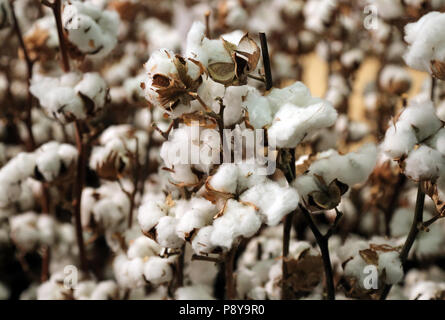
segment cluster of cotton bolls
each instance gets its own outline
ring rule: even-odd
[[[94,115],[102,110],[108,98],[108,90],[105,82],[98,73],[86,73],[84,74],[73,72],[56,77],[48,76],[37,74],[33,77],[30,89],[31,93],[38,98],[41,105],[49,116],[63,123],[67,123],[76,120],[82,120]]]
[[[12,203],[19,200],[22,196],[22,186],[26,186],[26,182],[28,178],[32,178],[43,181],[52,182],[59,178],[61,178],[72,170],[77,158],[77,152],[76,148],[68,144],[63,144],[53,141],[45,144],[32,153],[20,153],[12,159],[0,169],[0,179],[3,190],[0,207],[6,207]]]
[[[151,239],[141,236],[132,241],[128,248],[127,252],[119,254],[114,260],[113,265],[114,272],[118,283],[125,288],[135,288],[142,287],[148,282],[155,286],[169,283],[173,278],[173,268],[177,255],[166,257],[160,257],[161,247]]]
[[[416,181],[427,180],[435,181],[441,177],[445,171],[445,156],[443,146],[444,129],[441,121],[436,115],[432,101],[412,101],[409,106],[403,110],[398,118],[397,122],[393,123],[387,131],[382,146],[384,152],[390,157],[394,159],[399,159],[404,161],[404,170],[407,175]]]

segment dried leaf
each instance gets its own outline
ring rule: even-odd
[[[365,262],[369,264],[378,265],[378,255],[375,250],[370,249],[366,249],[364,250],[360,250],[359,253],[362,258]]]

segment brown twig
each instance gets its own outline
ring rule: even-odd
[[[55,18],[59,41],[59,45],[61,54],[62,66],[64,72],[70,72],[70,66],[69,62],[68,51],[65,40],[65,36],[63,27],[61,14],[62,8],[62,4],[61,0],[54,0],[54,2],[50,2],[46,0],[42,0],[42,4],[50,8],[53,12]]]
[[[267,43],[266,34],[261,32],[259,34],[261,45],[262,56],[265,75],[265,80],[266,90],[267,90],[271,89],[273,85],[271,69]]]
[[[325,274],[326,283],[327,295],[328,300],[335,300],[335,287],[334,283],[332,265],[331,265],[329,249],[328,244],[329,239],[337,227],[339,223],[342,213],[336,209],[337,216],[334,223],[325,235],[323,235],[315,224],[313,220],[309,211],[300,204],[299,207],[311,230],[315,237],[317,243],[320,249],[321,255],[323,262]]]
[[[421,228],[423,223],[423,214],[424,208],[425,194],[422,189],[421,182],[419,182],[418,187],[416,203],[415,208],[414,218],[409,233],[400,253],[399,257],[403,266],[407,260],[409,252],[412,247]],[[387,297],[393,285],[386,285],[383,289],[382,293],[379,300],[385,300]]]
[[[27,147],[28,151],[33,151],[36,147],[33,133],[32,128],[32,120],[31,116],[33,100],[33,97],[29,89],[30,87],[30,82],[32,78],[33,70],[33,66],[34,62],[30,58],[27,48],[24,42],[20,26],[15,13],[14,5],[14,1],[11,1],[11,12],[13,23],[13,28],[15,32],[19,42],[20,47],[23,53],[27,68],[27,79],[28,77],[27,86],[27,104],[26,113],[24,121],[25,125],[28,135]]]
[[[225,275],[226,295],[226,299],[228,300],[232,300],[236,299],[236,290],[234,274],[233,272],[234,268],[234,262],[237,249],[236,245],[233,246],[227,253],[225,257],[224,268],[225,266]]]
[[[75,126],[75,130],[76,144],[78,152],[77,167],[77,172],[75,184],[74,189],[75,194],[74,197],[74,218],[76,233],[76,237],[79,250],[79,254],[81,266],[81,269],[86,272],[88,269],[88,265],[83,237],[81,218],[81,199],[85,176],[85,167],[86,169],[85,160],[85,150],[82,138],[82,132],[80,120],[77,120],[74,122]]]

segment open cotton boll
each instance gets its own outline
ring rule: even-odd
[[[292,104],[286,104],[282,106],[275,116],[271,127],[269,128],[268,133],[269,138],[276,141],[276,146],[280,148],[294,148],[308,135],[320,129],[332,126],[334,124],[338,114],[331,104],[325,101],[321,101],[310,106],[301,108]]]
[[[312,97],[309,88],[305,86],[302,82],[297,81],[290,85],[286,87],[282,88],[273,88],[270,92],[266,97],[270,104],[271,109],[273,116],[284,104],[290,103],[300,107],[304,107],[307,106],[317,99]]]
[[[364,288],[365,277],[369,274],[364,272],[364,271],[368,263],[363,260],[360,255],[356,254],[351,260],[349,260],[344,268],[344,275],[347,277],[352,277],[356,279],[357,279],[357,285],[362,288]]]
[[[209,181],[209,185],[215,190],[221,192],[235,194],[237,189],[238,167],[236,164],[230,163],[224,163],[219,167],[217,172],[213,175]]]
[[[73,1],[63,7],[62,20],[63,26],[67,33],[69,41],[71,42],[84,54],[99,58],[106,56],[113,50],[117,43],[117,39],[118,29],[120,21],[118,13],[114,11],[103,10],[88,2],[84,3],[79,1]]]
[[[192,247],[195,253],[200,254],[207,254],[213,252],[216,247],[216,246],[212,244],[211,239],[212,234],[214,230],[214,226],[210,225],[199,229],[199,230],[192,240]]]
[[[175,299],[178,300],[212,300],[216,299],[211,295],[212,288],[210,287],[205,286],[201,285],[196,285],[198,286],[191,286],[179,287],[175,292]]]
[[[173,279],[173,271],[171,265],[172,262],[171,259],[158,257],[150,257],[144,266],[144,273],[145,279],[155,285],[159,285],[165,283],[167,283]]]
[[[240,196],[240,200],[253,204],[260,209],[261,214],[265,215],[267,224],[272,226],[277,225],[284,216],[292,211],[298,206],[299,196],[295,189],[288,187],[282,187],[276,182],[271,181],[266,183],[254,186],[246,191]]]
[[[262,96],[260,92],[256,89],[252,89],[248,90],[248,91],[244,100],[242,103],[243,108],[247,109],[249,117],[249,121],[252,126],[256,129],[261,129],[266,126],[272,124],[272,112],[269,101],[268,97]]]
[[[131,243],[127,251],[127,255],[129,259],[133,259],[138,257],[143,258],[150,257],[159,254],[161,248],[156,242],[149,238],[144,236],[140,236],[135,239]]]
[[[168,209],[163,202],[159,201],[147,201],[140,206],[138,210],[138,216],[137,218],[143,232],[148,232],[154,228],[158,223],[161,218],[167,215]]]
[[[102,281],[98,283],[97,284],[92,291],[90,297],[91,300],[111,300],[119,298],[119,288],[114,280],[106,280],[106,281]]]
[[[428,72],[439,78],[443,78],[443,76],[434,66],[435,62],[442,64],[445,62],[445,46],[441,40],[442,31],[445,25],[445,14],[438,12],[430,12],[423,16],[416,22],[407,24],[405,27],[405,36],[404,40],[409,44],[408,50],[404,56],[405,62],[411,67],[418,70]]]
[[[243,204],[233,199],[229,199],[224,210],[224,214],[213,222],[214,229],[211,235],[211,240],[214,245],[223,247],[229,249],[232,245],[234,240],[241,236],[247,238],[253,236],[259,229],[261,225],[261,221],[254,208]]]
[[[102,109],[107,99],[108,91],[104,80],[96,73],[92,73],[80,74],[75,72],[71,72],[58,77],[45,76],[38,74],[34,74],[31,80],[30,92],[38,99],[46,114],[51,117],[64,123],[85,119],[88,115],[92,116]]]
[[[144,262],[142,258],[128,259],[125,254],[120,254],[114,259],[113,263],[113,267],[114,275],[119,285],[125,288],[136,288],[145,285],[145,281],[143,276]]]
[[[375,166],[377,157],[377,148],[372,144],[366,144],[355,152],[351,152],[345,155],[340,155],[335,151],[328,152],[324,155],[319,155],[319,159],[312,163],[308,170],[308,174],[298,177],[294,184],[297,189],[300,196],[306,196],[308,191],[314,191],[308,186],[316,186],[317,184],[314,179],[313,183],[310,178],[305,178],[306,175],[313,175],[317,174],[323,178],[326,184],[331,183],[335,179],[351,187],[366,180],[373,170]],[[313,190],[318,190],[318,187]]]
[[[436,115],[436,111],[432,102],[428,100],[429,101],[419,101],[414,100],[410,104],[400,115],[398,122],[406,122],[410,124],[413,128],[419,141],[423,141],[425,139],[438,131],[442,126],[441,122]]]
[[[389,252],[384,252],[379,254],[378,261],[378,267],[379,273],[385,273],[385,284],[395,284],[401,281],[404,275],[402,264],[399,257],[399,253],[396,251]]]
[[[393,124],[389,127],[385,134],[384,140],[381,146],[384,152],[389,156],[396,159],[408,154],[414,147],[417,142],[417,138],[414,130],[412,126],[409,122],[402,122],[398,121],[395,125]]]
[[[195,230],[205,226],[211,224],[213,218],[217,213],[217,208],[214,204],[207,200],[203,198],[192,198],[190,202],[191,202],[191,208],[184,213],[180,219],[176,228],[178,236],[183,239],[188,238],[192,233]]]
[[[185,241],[177,236],[176,229],[178,222],[176,218],[169,216],[165,216],[160,218],[158,223],[156,226],[156,241],[162,246],[168,248],[180,248]]]
[[[418,149],[411,151],[405,161],[405,174],[410,177],[416,181],[427,180],[436,180],[439,176],[445,172],[445,156],[436,150],[422,144]]]
[[[16,245],[25,251],[30,251],[36,248],[39,243],[40,239],[40,230],[37,228],[38,218],[37,214],[33,212],[26,213],[14,216],[9,219],[10,225],[10,231],[11,237]]]
[[[95,112],[99,111],[105,104],[107,100],[108,96],[108,91],[107,86],[103,78],[97,73],[90,72],[83,74],[82,80],[75,86],[74,90],[78,93],[89,98],[94,104],[95,108]]]
[[[337,0],[311,0],[306,3],[304,9],[305,23],[305,27],[309,30],[313,31],[317,33],[323,33],[331,22],[334,17],[334,12],[337,7]]]
[[[176,51],[180,49],[181,41],[180,32],[174,28],[158,19],[153,17],[147,19],[141,23],[139,32],[145,39],[149,45],[149,51],[152,52],[161,48],[165,48]]]
[[[239,194],[250,188],[268,181],[267,175],[261,171],[265,172],[266,168],[258,163],[249,164],[251,163],[242,162],[244,163],[237,164],[238,169],[237,190],[237,194]]]

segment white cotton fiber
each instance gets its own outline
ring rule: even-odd
[[[248,238],[252,236],[257,232],[261,225],[261,221],[254,208],[251,206],[244,205],[236,200],[230,199],[227,202],[223,215],[215,220],[213,224],[214,229],[211,235],[211,240],[214,245],[226,248],[231,248],[233,241],[240,236]]]
[[[282,187],[276,182],[271,181],[266,183],[257,185],[247,190],[240,196],[240,200],[251,203],[260,209],[261,214],[265,215],[267,224],[272,226],[277,225],[284,216],[294,210],[298,207],[299,197],[295,189],[288,187]]]

